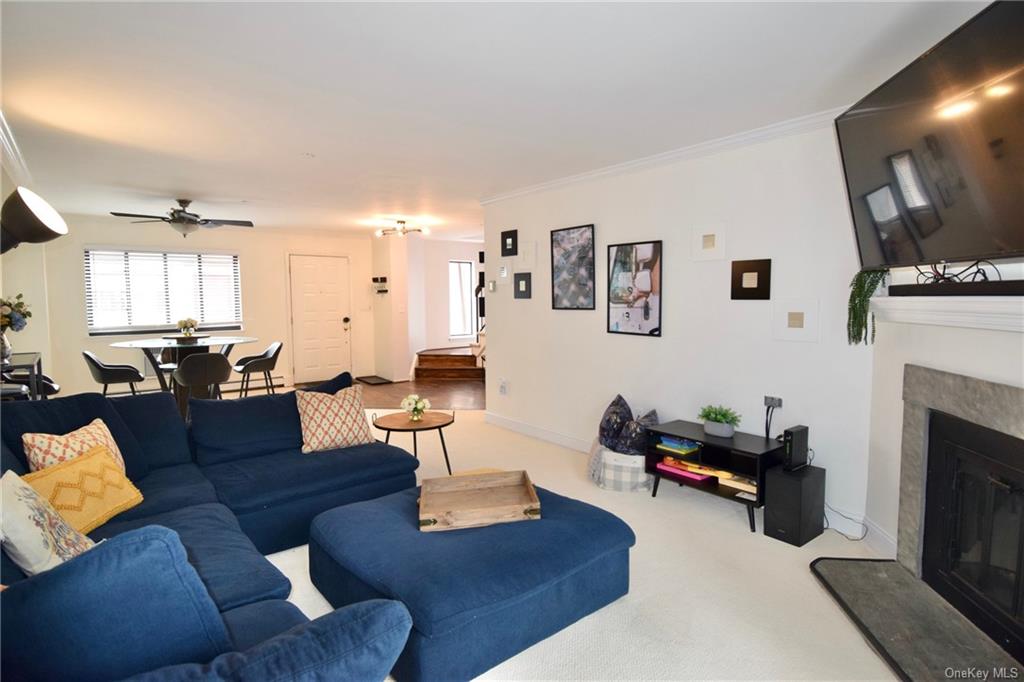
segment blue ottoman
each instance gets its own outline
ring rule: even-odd
[[[411,489],[377,499],[344,506],[319,514],[312,523],[309,547],[310,570],[313,583],[335,608],[368,599],[385,598],[403,601],[413,617],[413,631],[392,672],[397,680],[467,680],[628,593],[629,549],[636,541],[632,530],[617,517],[599,508],[537,488],[542,508],[542,519],[452,531],[425,533],[418,531],[418,489]]]

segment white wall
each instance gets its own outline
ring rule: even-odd
[[[449,280],[448,265],[451,260],[472,261],[474,274],[473,289],[476,288],[476,273],[481,266],[478,262],[478,254],[484,248],[482,243],[435,240],[425,241],[423,277],[427,315],[424,320],[423,344],[420,348],[439,348],[466,344],[464,340],[452,341],[449,337]]]
[[[845,327],[848,282],[859,268],[835,140],[830,125],[818,129],[625,174],[600,177],[492,203],[485,207],[487,279],[496,279],[499,266],[509,265],[509,279],[498,279],[498,291],[488,294],[488,408],[492,421],[583,448],[594,438],[602,410],[619,391],[637,411],[656,407],[662,420],[695,418],[700,405],[726,403],[743,414],[742,431],[762,432],[764,394],[782,396],[785,407],[776,413],[774,432],[793,424],[808,424],[817,463],[828,469],[828,503],[857,517],[864,513],[867,478],[871,350],[847,345]],[[551,311],[549,230],[588,223],[596,224],[597,282],[606,282],[608,244],[649,239],[664,240],[663,337],[656,338],[606,334],[606,291],[599,283],[596,311]],[[730,260],[698,261],[691,259],[692,229],[724,226],[729,259],[772,258],[772,299],[812,296],[820,300],[819,341],[812,343],[777,341],[772,336],[772,301],[730,301]],[[499,231],[518,228],[520,251],[537,257],[500,258]],[[512,299],[511,272],[533,272],[533,299]],[[507,379],[509,394],[499,394],[499,380]]]
[[[4,292],[37,290],[45,285],[49,311],[49,337],[52,348],[43,366],[62,386],[64,394],[97,390],[81,356],[81,350],[91,350],[109,362],[127,362],[142,367],[141,352],[109,348],[110,343],[137,337],[88,337],[85,318],[83,252],[86,247],[204,250],[237,252],[240,256],[244,334],[259,337],[259,343],[235,348],[234,357],[261,350],[273,340],[281,340],[286,344],[276,371],[291,382],[292,366],[287,266],[289,254],[348,256],[350,263],[352,302],[352,354],[354,375],[374,374],[374,337],[373,300],[370,288],[371,266],[371,235],[338,232],[224,228],[198,231],[185,239],[165,225],[134,225],[112,217],[65,215],[70,234],[44,245],[28,245],[3,255]],[[19,267],[18,259],[23,248],[28,255],[45,254],[45,281],[36,269]],[[16,334],[11,338],[16,348],[29,349],[29,343]]]
[[[867,500],[867,519],[872,532],[875,547],[887,554],[894,554],[897,529],[903,410],[902,392],[904,366],[909,363],[995,382],[1024,387],[1024,337],[1013,332],[913,324],[878,322],[872,379],[869,480]]]

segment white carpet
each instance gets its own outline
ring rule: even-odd
[[[647,495],[599,490],[586,476],[586,455],[485,423],[483,412],[458,412],[456,423],[445,432],[453,470],[486,467],[526,469],[537,485],[599,506],[623,518],[635,531],[638,542],[631,552],[630,594],[485,673],[484,680],[825,679],[893,679],[893,675],[807,569],[810,561],[820,556],[872,556],[869,548],[829,532],[800,549],[763,536],[758,511],[758,534],[750,534],[744,506],[663,482],[657,499]],[[292,600],[312,619],[332,609],[310,582],[305,545],[269,557],[293,582]],[[420,435],[420,479],[446,475],[437,435]],[[412,450],[410,435],[394,434],[392,443]]]

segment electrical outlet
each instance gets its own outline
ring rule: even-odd
[[[500,395],[507,395],[509,391],[509,386],[507,380],[502,377],[499,381],[499,385],[498,389]]]
[[[764,398],[764,405],[767,407],[781,408],[783,404],[782,398],[771,396],[767,396],[767,394]]]

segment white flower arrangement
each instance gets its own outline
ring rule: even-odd
[[[421,419],[424,412],[431,408],[431,402],[426,398],[422,398],[416,394],[410,394],[403,399],[400,404],[400,408],[410,414],[412,420],[417,420]]]

